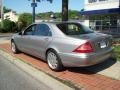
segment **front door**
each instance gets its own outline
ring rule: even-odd
[[[48,25],[46,24],[38,24],[37,23],[36,28],[34,31],[32,39],[32,46],[33,44],[32,48],[33,46],[33,51],[35,51],[34,55],[35,53],[35,55],[41,57],[39,58],[45,59],[45,54],[47,46],[49,45],[52,40],[52,34]]]
[[[23,34],[19,36],[18,40],[19,44],[18,42],[18,47],[19,47],[21,51],[31,54],[32,54],[32,39],[31,39],[33,36],[33,34],[36,24],[34,24],[30,26],[23,32]]]

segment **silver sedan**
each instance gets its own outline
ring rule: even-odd
[[[35,23],[29,26],[23,31],[16,34],[11,38],[11,48],[13,52],[13,53],[24,52],[31,55],[35,56],[42,59],[43,60],[47,61],[49,67],[53,70],[58,71],[63,69],[63,67],[74,67],[89,66],[94,65],[100,63],[109,58],[112,56],[113,49],[111,47],[112,36],[104,34],[95,32],[78,22],[52,22],[48,23],[44,22],[42,23]]]

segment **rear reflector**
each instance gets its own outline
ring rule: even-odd
[[[90,43],[91,42],[87,42],[81,45],[72,52],[83,53],[89,53],[93,52],[93,49]]]

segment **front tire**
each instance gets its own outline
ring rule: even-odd
[[[63,68],[63,66],[60,58],[56,51],[55,51],[51,49],[51,51],[50,49],[47,53],[47,57],[46,55],[48,65],[50,68],[51,69],[55,71],[61,71]]]
[[[12,52],[16,54],[19,53],[19,50],[18,50],[16,45],[14,41],[11,41],[11,48]]]

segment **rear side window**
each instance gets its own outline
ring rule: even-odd
[[[37,24],[36,26],[36,30],[34,31],[34,35],[41,36],[51,36],[51,32],[49,27],[47,26],[49,25],[43,24]]]
[[[61,24],[57,24],[57,26],[64,34],[69,35],[77,35],[84,34],[93,33],[93,31],[86,27],[77,23],[63,23]]]

